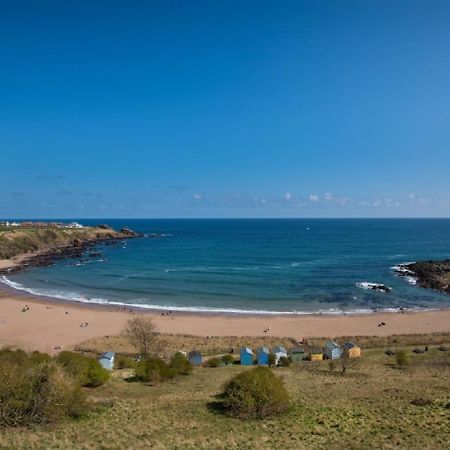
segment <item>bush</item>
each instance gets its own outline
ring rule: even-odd
[[[234,357],[230,354],[224,354],[222,358],[223,363],[228,366],[228,365],[232,365],[234,362]]]
[[[156,357],[148,357],[143,359],[137,363],[135,372],[137,380],[145,382],[163,382],[175,377],[177,373],[175,369],[170,367],[167,363],[160,358]]]
[[[193,368],[192,364],[189,362],[188,358],[181,353],[176,353],[172,358],[170,362],[169,367],[174,370],[176,374],[183,375],[188,375],[192,372]]]
[[[7,364],[9,363],[18,365],[22,367],[29,366],[32,364],[26,352],[22,350],[0,349],[0,365]]]
[[[223,360],[222,359],[217,357],[214,357],[209,359],[205,362],[205,366],[207,367],[214,368],[221,366],[223,364]]]
[[[97,387],[102,385],[109,379],[109,372],[101,366],[99,362],[96,359],[73,352],[63,351],[54,359],[64,368],[65,372],[76,379],[81,386],[88,387]]]
[[[229,414],[242,418],[249,418],[264,417],[285,411],[289,405],[289,396],[284,386],[282,379],[274,375],[270,369],[265,367],[256,367],[254,369],[240,373],[229,381],[226,385],[223,394],[224,404]]]
[[[268,365],[272,367],[275,366],[276,362],[276,356],[275,354],[271,352],[268,357]]]
[[[116,355],[115,364],[115,369],[130,369],[135,368],[136,364],[135,360],[133,358],[123,355]]]
[[[36,424],[44,424],[54,422],[65,417],[79,417],[88,409],[83,392],[77,382],[70,377],[53,361],[41,363],[29,368],[29,359],[25,364],[9,362],[0,365],[0,426],[26,426]]]
[[[397,364],[400,368],[404,368],[408,366],[410,361],[409,358],[408,354],[403,350],[398,350],[395,355]]]
[[[289,366],[291,362],[289,358],[285,356],[283,356],[279,358],[279,365],[283,367],[289,367]]]

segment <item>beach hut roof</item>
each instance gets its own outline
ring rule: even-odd
[[[345,341],[344,348],[349,349],[356,347],[358,347],[354,342],[348,341],[346,343]]]
[[[335,342],[333,341],[327,341],[325,345],[325,347],[332,349],[339,348],[341,347]]]
[[[308,352],[311,354],[320,354],[322,353],[322,349],[319,347],[309,347]]]
[[[112,360],[114,358],[115,354],[114,352],[108,351],[110,352],[106,352],[101,355],[101,358],[106,358],[104,359]]]
[[[253,354],[253,352],[251,348],[246,347],[242,347],[240,350],[241,355],[242,354],[244,353]]]
[[[266,354],[270,353],[270,351],[268,347],[266,346],[262,346],[257,349],[257,353],[268,353]]]
[[[273,353],[287,353],[286,349],[284,349],[286,348],[280,345],[278,345],[273,347]]]
[[[305,349],[302,347],[293,347],[295,348],[290,348],[289,351],[290,354],[303,353],[305,353]]]

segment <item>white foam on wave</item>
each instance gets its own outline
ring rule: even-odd
[[[164,273],[181,272],[203,272],[226,271],[255,271],[267,269],[283,269],[293,267],[297,267],[301,264],[298,262],[293,262],[295,263],[272,265],[268,266],[196,266],[188,267],[168,268],[164,269]]]
[[[11,288],[29,293],[33,295],[59,299],[60,300],[102,305],[110,305],[131,308],[137,308],[147,310],[188,312],[197,313],[235,314],[277,316],[281,315],[285,316],[306,315],[316,315],[320,314],[327,315],[339,315],[370,314],[376,312],[398,312],[401,308],[382,308],[376,309],[358,308],[350,310],[345,310],[337,308],[333,308],[311,311],[281,311],[231,308],[220,308],[201,306],[175,306],[135,303],[128,303],[101,298],[89,298],[82,294],[74,292],[65,292],[53,290],[32,289],[27,287],[20,283],[12,281],[5,276],[1,276],[0,281]],[[430,310],[434,308],[408,308],[408,311],[415,311]]]
[[[414,272],[407,268],[408,265],[413,264],[415,263],[413,262],[404,262],[406,263],[402,263],[392,266],[391,268],[395,273],[395,275],[404,278],[409,284],[413,285],[417,285],[418,282],[418,278],[414,276]]]

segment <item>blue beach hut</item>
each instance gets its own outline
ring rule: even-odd
[[[191,351],[188,356],[189,361],[192,365],[197,366],[202,364],[202,356],[200,352],[193,350],[195,351]]]
[[[114,352],[104,352],[99,359],[99,363],[100,363],[102,367],[108,370],[114,370],[115,354]]]
[[[240,351],[240,364],[243,365],[248,366],[253,365],[253,353],[252,349],[246,347],[242,347]]]
[[[327,341],[325,344],[323,351],[325,356],[329,359],[338,359],[341,357],[342,351],[338,344],[336,342],[332,341]]]
[[[263,346],[257,349],[257,364],[260,365],[268,365],[269,363],[269,356],[270,352],[268,347]]]

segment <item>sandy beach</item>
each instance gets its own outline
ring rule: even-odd
[[[200,336],[265,336],[264,330],[270,325],[270,336],[301,338],[306,337],[331,337],[348,335],[355,336],[387,336],[395,334],[408,334],[442,332],[450,332],[450,310],[434,310],[436,311],[395,313],[376,313],[361,315],[264,316],[175,313],[163,316],[160,312],[145,312],[153,317],[159,331],[163,333],[179,333]],[[141,311],[130,312],[103,306],[69,303],[42,297],[18,294],[10,289],[0,289],[0,346],[20,347],[26,350],[38,350],[53,353],[58,352],[57,347],[70,350],[78,343],[91,338],[120,333],[128,319],[134,314],[141,314]],[[29,310],[22,312],[25,305],[29,305]],[[386,326],[377,326],[381,322],[385,322]],[[89,325],[81,327],[85,322]]]

